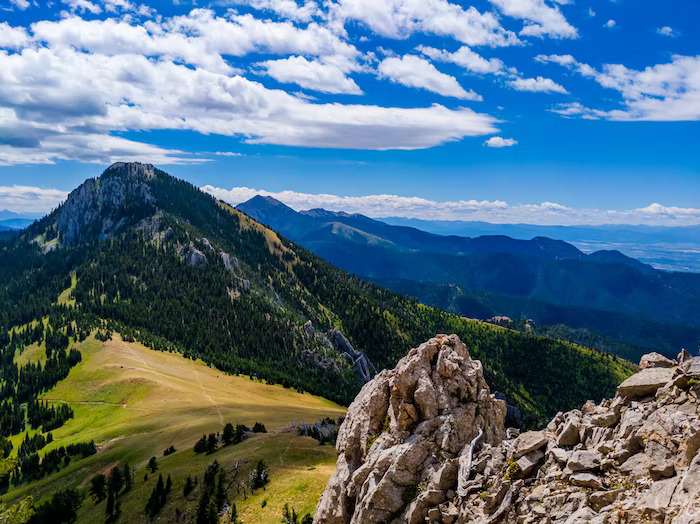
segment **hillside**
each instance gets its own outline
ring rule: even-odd
[[[83,502],[77,513],[89,523],[106,512],[109,522],[123,515],[138,521],[150,499],[148,513],[204,511],[203,522],[214,522],[228,499],[249,522],[262,517],[269,523],[279,519],[282,502],[291,502],[299,511],[309,512],[331,471],[330,454],[313,440],[278,431],[297,418],[312,422],[343,409],[306,391],[347,405],[377,369],[393,366],[415,342],[436,333],[457,333],[483,361],[485,377],[522,413],[522,422],[531,427],[559,410],[608,394],[634,369],[631,363],[591,349],[470,320],[419,304],[345,273],[231,207],[147,164],[116,164],[72,192],[64,204],[0,248],[0,487],[3,502],[21,503],[28,494],[36,497],[34,522],[75,506],[99,471],[110,476],[107,501]],[[271,431],[217,451],[215,457],[206,455],[205,449],[222,445],[224,423],[238,424],[264,423]],[[266,471],[275,490],[251,493],[233,484],[238,460],[244,480],[261,457]],[[126,462],[139,470],[130,489],[124,489],[111,466],[126,467]],[[176,497],[188,475],[199,477],[191,496]],[[144,471],[144,462],[155,455],[164,480]],[[315,426],[304,431],[332,441],[333,429]],[[192,450],[198,437],[207,432],[197,455]],[[164,484],[169,473],[173,477],[169,492]],[[178,452],[163,454],[172,445]]]
[[[5,326],[21,325],[53,312],[57,329],[71,319],[84,331],[101,325],[99,319],[108,320],[113,329],[157,349],[175,349],[188,356],[196,356],[224,371],[245,373],[349,403],[363,382],[337,347],[329,347],[323,332],[337,328],[380,369],[396,362],[412,344],[437,332],[456,332],[482,357],[490,380],[515,405],[537,418],[590,397],[597,398],[609,392],[628,372],[626,366],[603,354],[560,342],[507,331],[431,309],[350,276],[228,206],[153,167],[139,164],[115,164],[98,179],[90,179],[71,193],[66,202],[53,213],[30,227],[22,237],[1,251],[0,319]],[[53,305],[56,296],[74,284],[70,296],[76,306]],[[309,320],[316,329],[313,337],[303,325]]]
[[[97,454],[78,460],[47,477],[11,488],[2,498],[3,504],[12,505],[32,494],[37,504],[63,488],[87,488],[89,479],[100,472],[108,472],[114,465],[134,467],[134,486],[120,497],[122,521],[148,522],[143,510],[159,475],[172,476],[173,486],[168,502],[159,513],[160,518],[173,522],[176,508],[192,518],[196,512],[199,490],[186,497],[182,494],[187,475],[201,475],[215,458],[227,469],[241,461],[240,479],[246,478],[251,464],[262,458],[269,468],[270,480],[265,497],[270,505],[269,516],[260,511],[260,495],[243,500],[243,495],[233,497],[241,516],[256,515],[246,522],[277,522],[284,503],[290,502],[299,510],[312,511],[332,469],[332,447],[318,447],[318,442],[288,429],[293,422],[305,421],[312,423],[327,417],[336,418],[344,414],[344,409],[324,399],[251,380],[247,377],[226,375],[202,363],[171,353],[151,350],[138,343],[125,342],[116,333],[111,340],[103,342],[90,337],[78,345],[83,358],[60,383],[39,397],[55,405],[69,405],[75,416],[52,432],[54,440],[40,451],[44,454],[68,444],[94,441],[98,448]],[[224,446],[211,455],[194,453],[193,445],[204,434],[220,432],[227,422],[251,427],[257,422],[263,423],[269,433],[252,435],[241,444]],[[88,498],[78,510],[78,522],[102,522],[106,501],[96,503]],[[159,472],[144,481],[147,463],[152,456],[157,457]],[[31,356],[24,352],[16,356],[26,361],[45,356],[43,348],[37,348]],[[9,438],[16,450],[9,457],[15,457],[24,434]],[[165,457],[163,451],[172,445],[177,451]]]
[[[635,360],[651,348],[674,356],[681,347],[695,347],[700,339],[700,274],[660,272],[615,250],[602,250],[587,254],[568,243],[539,236],[526,240],[497,235],[475,237],[443,236],[404,226],[391,225],[362,216],[316,209],[298,212],[271,198],[257,196],[237,207],[337,266],[431,305],[469,317],[486,318],[496,315],[534,319],[537,324],[550,325],[563,324],[574,329],[585,329],[627,345],[621,353]],[[601,344],[601,348],[610,349],[610,344]]]

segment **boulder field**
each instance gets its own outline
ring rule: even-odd
[[[440,335],[411,350],[392,370],[384,370],[366,384],[350,407],[337,439],[337,469],[323,493],[316,512],[314,524],[425,523],[619,524],[624,523],[700,524],[700,359],[683,352],[676,361],[654,354],[643,356],[639,372],[620,384],[615,397],[596,404],[590,400],[580,409],[558,414],[542,430],[525,432],[505,427],[506,405],[491,393],[479,361],[471,359],[467,349],[456,335]]]

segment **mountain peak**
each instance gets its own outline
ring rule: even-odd
[[[104,171],[103,176],[119,176],[129,178],[143,178],[149,180],[155,178],[155,167],[151,164],[136,162],[117,162],[114,163]]]

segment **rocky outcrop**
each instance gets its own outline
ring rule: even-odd
[[[621,385],[615,398],[596,404],[589,401],[579,410],[557,414],[542,431],[504,432],[505,404],[490,394],[478,362],[471,359],[458,337],[441,335],[412,350],[392,371],[383,371],[365,386],[350,407],[337,439],[338,467],[320,501],[314,522],[318,524],[379,523],[420,523],[623,524],[642,522],[665,524],[700,524],[700,357],[685,356],[682,363],[671,361],[671,367],[653,355],[643,359],[648,365]]]
[[[115,163],[106,170],[99,179],[89,179],[69,194],[65,203],[58,209],[56,222],[60,241],[63,245],[71,246],[86,240],[100,240],[109,237],[119,231],[128,223],[135,223],[155,213],[154,199],[149,182],[155,177],[155,167],[149,164],[131,163]]]
[[[506,413],[506,404],[492,395],[484,379],[481,363],[471,359],[466,348],[457,336],[441,335],[410,351],[393,370],[384,370],[364,386],[350,407],[337,439],[337,469],[321,499],[314,522],[327,524],[379,522],[424,522],[428,511],[444,503],[457,487],[459,475],[468,476],[459,459],[480,432],[482,445],[497,446],[505,436],[504,420]]]
[[[370,381],[377,371],[375,367],[365,354],[361,351],[355,350],[351,344],[347,339],[336,327],[328,331],[327,337],[330,341],[333,347],[354,367],[356,372],[365,383]]]

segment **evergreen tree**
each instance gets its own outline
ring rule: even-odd
[[[106,494],[107,480],[104,474],[98,474],[91,479],[91,483],[89,491],[90,495],[96,503],[100,502],[105,498]]]

